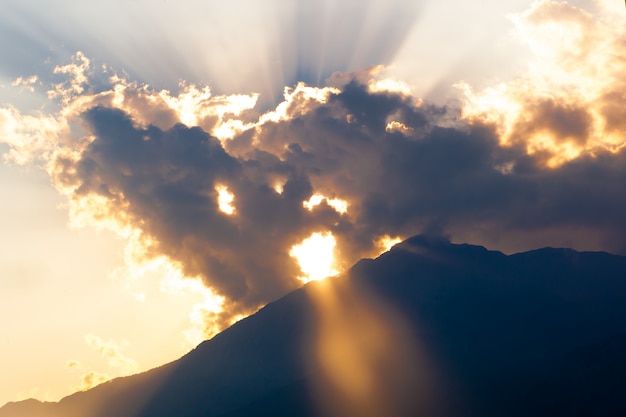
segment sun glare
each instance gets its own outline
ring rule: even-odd
[[[337,242],[331,232],[326,233],[314,233],[299,244],[291,248],[290,256],[296,258],[304,275],[298,278],[305,283],[316,280],[320,280],[335,275],[339,272],[334,267],[335,260],[334,257],[334,248]]]
[[[218,193],[218,204],[219,210],[228,215],[233,215],[235,212],[235,208],[232,204],[234,200],[234,194],[230,192],[226,186],[222,185],[217,185],[215,188]]]
[[[401,122],[395,121],[395,120],[387,123],[385,130],[389,133],[397,132],[401,133],[406,136],[410,135],[414,130],[414,129],[408,126]]]
[[[384,235],[375,241],[375,246],[383,252],[387,252],[388,251],[395,245],[402,242],[402,239],[399,237],[392,237],[388,235]]]
[[[315,206],[319,205],[322,201],[326,201],[327,204],[341,214],[347,213],[348,204],[347,201],[340,199],[330,199],[320,194],[315,194],[307,201],[303,201],[303,207],[307,208],[311,212]]]
[[[284,190],[284,184],[280,183],[275,183],[273,186],[274,191],[278,194],[282,194]]]

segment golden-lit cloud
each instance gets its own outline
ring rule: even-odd
[[[530,155],[535,155],[550,167],[559,166],[584,154],[592,155],[605,151],[617,152],[626,144],[623,133],[624,107],[619,104],[626,94],[626,84],[623,79],[626,62],[623,52],[626,36],[624,25],[616,21],[615,4],[601,1],[596,2],[599,11],[595,14],[566,2],[542,0],[536,2],[526,11],[511,16],[517,32],[534,55],[525,74],[510,81],[505,81],[477,92],[466,84],[459,84],[465,93],[464,116],[470,120],[478,120],[492,123],[497,127],[502,143],[509,145],[524,145]]]
[[[0,107],[0,142],[9,145],[9,150],[3,156],[3,160],[23,165],[32,162],[43,162],[48,161],[54,152],[60,137],[67,135],[69,127],[65,121],[52,115],[44,114],[24,114],[10,106]]]
[[[80,391],[87,390],[116,377],[130,375],[139,371],[139,364],[134,360],[124,355],[121,348],[115,341],[111,340],[106,341],[92,334],[85,335],[85,341],[88,346],[95,351],[106,361],[107,367],[107,372],[89,371],[82,375],[80,385],[73,388]],[[73,359],[67,362],[67,367],[72,370],[76,371],[80,371],[83,367],[80,361]]]
[[[85,391],[112,379],[112,376],[108,375],[108,374],[91,371],[82,376],[81,384],[74,388],[79,391]]]
[[[85,391],[90,389],[100,384],[108,381],[114,378],[110,374],[93,371],[89,371],[81,376],[81,381],[79,385],[71,387],[73,391]],[[77,371],[82,370],[82,364],[77,360],[71,360],[67,362],[67,367],[72,370]]]
[[[34,85],[38,82],[38,76],[32,75],[33,76],[26,77],[18,76],[15,80],[11,82],[11,86],[15,87],[19,87],[24,90],[31,92],[31,93],[35,91]]]
[[[105,341],[99,337],[92,334],[85,335],[85,340],[88,346],[98,352],[105,359],[110,370],[114,370],[125,375],[131,374],[137,371],[138,365],[135,360],[127,357],[121,352],[121,348],[117,343],[112,340]]]
[[[403,134],[410,134],[413,129],[413,128],[407,126],[403,123],[394,120],[387,123],[385,130],[390,133],[395,132],[399,132]]]
[[[278,122],[291,119],[300,115],[304,115],[320,105],[326,103],[331,95],[339,92],[338,88],[330,87],[324,87],[322,88],[309,86],[300,81],[295,87],[285,87],[283,93],[284,100],[277,105],[275,109],[267,112],[260,116],[259,121],[259,126],[269,122]]]
[[[74,57],[72,63],[54,68],[55,74],[64,74],[68,80],[54,84],[48,94],[50,98],[58,101],[60,105],[58,111],[50,114],[25,114],[12,107],[0,108],[0,141],[10,146],[4,158],[14,163],[25,164],[31,162],[39,163],[50,173],[58,190],[68,196],[67,208],[70,216],[70,224],[74,227],[92,227],[113,231],[127,241],[125,256],[126,267],[117,271],[117,276],[140,277],[146,269],[163,271],[165,278],[171,281],[173,276],[181,280],[186,280],[179,266],[155,252],[156,240],[132,223],[126,212],[127,202],[116,200],[94,193],[75,193],[76,183],[68,177],[77,173],[66,167],[79,161],[84,149],[94,138],[80,128],[81,113],[94,106],[101,105],[118,107],[132,113],[134,121],[145,126],[155,124],[170,127],[177,123],[201,123],[209,130],[231,115],[238,115],[255,103],[255,95],[245,96],[213,97],[208,88],[199,89],[192,85],[184,85],[179,95],[173,96],[167,91],[155,91],[146,86],[138,85],[110,72],[109,68],[103,67],[104,75],[109,74],[110,88],[94,93],[88,83],[89,77],[99,70],[92,67],[89,59],[79,52]],[[192,345],[215,334],[222,327],[216,327],[210,320],[200,323],[197,317],[209,304],[213,305],[215,297],[206,289],[204,306],[193,306],[190,321],[193,326],[188,332],[194,333]],[[35,77],[28,80],[20,80],[19,85],[36,82]],[[146,295],[136,294],[142,300]]]
[[[282,194],[284,189],[284,183],[282,182],[275,182],[272,188],[279,194]]]
[[[220,139],[230,139],[237,134],[252,127],[237,118],[245,112],[254,108],[257,103],[258,95],[253,93],[248,95],[240,94],[213,96],[208,85],[200,89],[195,84],[180,84],[181,90],[176,96],[165,90],[157,92],[159,96],[167,106],[175,112],[179,121],[189,126],[198,126]]]
[[[341,214],[346,214],[348,210],[348,205],[347,201],[341,199],[335,198],[328,198],[320,194],[314,194],[308,200],[303,202],[303,206],[310,211],[316,206],[318,206],[323,201],[331,207]]]
[[[389,251],[395,245],[401,242],[402,242],[403,239],[399,237],[392,237],[388,235],[386,235],[379,237],[375,242],[376,246],[382,251]]]
[[[80,51],[75,54],[71,63],[54,67],[54,74],[67,74],[66,80],[62,82],[53,85],[51,90],[48,91],[48,97],[52,99],[59,99],[66,104],[76,96],[84,92],[88,81],[88,73],[91,61]]]

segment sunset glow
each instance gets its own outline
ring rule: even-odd
[[[1,323],[0,404],[31,397],[52,401],[118,377],[141,372],[173,360],[271,302],[309,283],[343,273],[362,258],[375,258],[411,236],[422,234],[483,245],[508,254],[543,247],[570,247],[582,251],[624,253],[626,246],[626,11],[622,2],[606,0],[488,0],[479,7],[470,2],[381,0],[190,2],[159,1],[55,2],[54,7],[42,0],[5,0],[0,18],[0,187],[0,314],[7,318]],[[404,329],[388,325],[396,319],[391,309],[330,292],[316,303],[322,309],[317,348],[327,379],[353,398],[371,394],[377,355],[396,351],[383,339]],[[340,367],[344,359],[364,366],[360,379]],[[343,301],[353,304],[361,319],[344,318]]]

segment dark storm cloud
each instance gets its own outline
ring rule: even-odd
[[[448,232],[487,228],[500,233],[531,232],[556,228],[566,235],[572,231],[586,228],[605,237],[603,249],[623,250],[623,243],[614,244],[626,227],[622,213],[626,207],[626,199],[621,191],[626,180],[626,166],[623,152],[616,154],[605,153],[580,158],[553,169],[544,168],[542,155],[528,156],[524,146],[502,147],[493,129],[486,125],[457,123],[455,127],[439,127],[442,122],[448,125],[454,110],[423,105],[416,107],[406,98],[390,93],[371,93],[357,83],[350,83],[339,94],[332,97],[327,105],[292,120],[262,127],[260,147],[276,138],[289,143],[289,150],[282,154],[283,159],[307,173],[315,189],[323,194],[336,195],[350,202],[352,239],[361,236],[365,245],[374,236],[385,233],[406,235],[434,225],[447,225]],[[556,136],[575,136],[587,141],[586,118],[582,110],[546,105],[541,128]],[[390,118],[399,119],[413,129],[409,134],[384,130]],[[558,244],[559,232],[544,244]],[[584,244],[584,232],[579,237]]]
[[[166,131],[153,126],[143,129],[134,125],[129,116],[116,108],[94,107],[82,115],[96,137],[84,150],[79,161],[59,160],[57,165],[61,171],[57,178],[66,183],[80,182],[75,192],[76,198],[91,193],[106,197],[115,212],[123,212],[130,217],[130,222],[157,241],[152,248],[155,255],[163,254],[180,263],[186,275],[202,277],[206,284],[243,309],[255,307],[297,286],[298,267],[294,259],[289,256],[289,248],[313,232],[319,224],[336,223],[341,216],[329,208],[310,214],[301,204],[310,197],[312,190],[308,177],[269,153],[255,152],[256,159],[237,159],[225,152],[220,143],[199,128],[190,128],[179,124]],[[216,185],[224,185],[235,194],[236,215],[229,216],[218,209]],[[266,180],[275,174],[286,179],[283,194],[278,194]]]
[[[177,125],[166,131],[155,127],[139,128],[125,112],[98,106],[82,115],[95,136],[77,162],[58,160],[59,180],[76,185],[76,196],[93,193],[106,197],[114,209],[129,215],[132,223],[157,241],[154,251],[181,263],[187,276],[200,275],[207,285],[237,304],[243,311],[277,297],[297,285],[298,266],[289,253],[290,248],[314,232],[331,231],[337,239],[337,249],[346,267],[373,249],[373,240],[385,234],[406,236],[423,231],[466,237],[478,230],[482,236],[550,232],[555,239],[544,241],[548,245],[575,230],[584,247],[585,232],[601,239],[602,248],[626,253],[626,194],[626,152],[582,157],[553,169],[544,168],[539,161],[527,155],[523,146],[502,147],[491,126],[477,124],[451,123],[457,113],[452,109],[416,104],[403,95],[386,92],[373,93],[357,82],[349,83],[327,100],[288,120],[268,122],[223,145],[200,129]],[[315,193],[348,201],[348,214],[340,214],[323,201],[310,212],[301,204]],[[225,185],[234,195],[235,214],[231,216],[219,211],[217,185]],[[543,128],[558,131],[570,129],[565,118],[555,118]],[[408,128],[401,133],[387,128],[389,121],[401,121]],[[273,187],[278,179],[284,186],[280,194]]]

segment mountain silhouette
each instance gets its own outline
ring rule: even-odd
[[[367,416],[397,417],[430,416],[626,416],[626,257],[606,253],[547,248],[511,255],[467,244],[454,244],[441,237],[414,236],[374,260],[364,258],[343,275],[307,285],[274,302],[202,344],[178,360],[141,374],[115,379],[87,391],[75,393],[54,404],[30,400],[8,404],[0,409],[0,417],[223,417],[264,416],[340,417]]]

